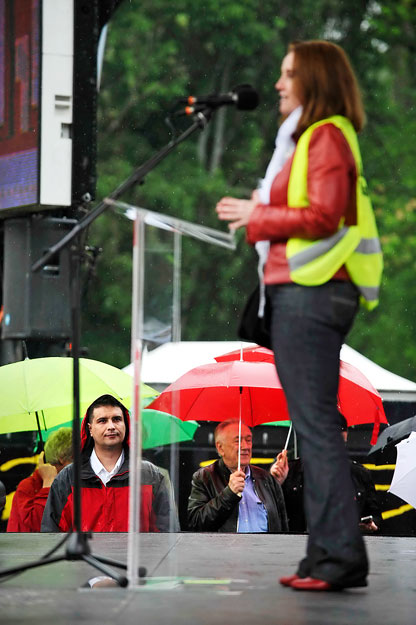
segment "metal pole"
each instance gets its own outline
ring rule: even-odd
[[[182,253],[182,234],[176,231],[174,234],[174,257],[173,280],[173,303],[172,318],[172,342],[181,342],[181,275]]]
[[[175,343],[181,341],[181,272],[182,250],[182,234],[176,230],[173,234],[174,252],[173,279],[172,308],[172,341]],[[177,442],[169,446],[170,452],[169,470],[172,488],[175,502],[179,501],[179,450]],[[174,508],[171,507],[169,523],[169,529],[171,533],[176,530],[176,517]],[[174,428],[173,422],[170,428]]]
[[[74,478],[74,499],[73,514],[74,532],[79,533],[82,531],[81,522],[82,517],[80,463],[81,465],[80,432],[80,407],[79,403],[80,395],[79,368],[80,338],[80,287],[79,283],[80,261],[80,236],[74,238],[74,240],[70,247],[71,308],[72,326],[72,347],[73,369],[73,456]]]
[[[133,233],[133,283],[132,306],[132,325],[131,358],[134,365],[133,390],[133,399],[130,434],[129,501],[129,520],[127,566],[127,575],[129,582],[129,588],[136,588],[139,584],[140,538],[141,471],[142,454],[141,409],[140,392],[141,376],[143,318],[144,270],[144,257],[145,229],[144,218],[137,212]]]

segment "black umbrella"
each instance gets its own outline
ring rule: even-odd
[[[384,429],[383,431],[379,436],[377,442],[370,449],[368,455],[376,451],[384,449],[388,445],[399,441],[409,435],[412,431],[416,431],[416,415],[412,417],[390,426]]]

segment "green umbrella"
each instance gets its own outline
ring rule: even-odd
[[[193,440],[196,429],[199,427],[197,422],[193,421],[184,422],[172,415],[151,409],[142,409],[143,449],[148,449],[169,444]],[[72,420],[49,429],[42,438],[46,441],[52,433],[61,427],[72,427]]]
[[[147,449],[159,446],[193,440],[194,435],[196,430],[199,426],[196,421],[189,421],[185,422],[170,414],[152,409],[142,409],[142,415],[143,449]]]
[[[73,359],[65,357],[52,357],[46,358],[29,359],[0,367],[0,434],[15,432],[36,430],[38,421],[41,429],[45,430],[64,424],[72,418],[73,391]],[[93,400],[104,394],[111,394],[128,407],[131,401],[133,384],[131,376],[113,366],[94,360],[82,358],[79,360],[80,380],[80,410],[82,415]],[[142,383],[141,390],[142,402],[148,403],[158,392]]]

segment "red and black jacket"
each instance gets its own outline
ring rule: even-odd
[[[126,433],[124,451],[125,459],[118,473],[114,475],[105,486],[91,468],[90,460],[93,444],[85,416],[82,422],[81,431],[81,508],[82,514],[81,531],[108,532],[128,532],[129,465],[128,428],[130,421],[128,411],[125,409]],[[155,465],[143,459],[141,467],[141,485],[140,530],[144,532],[178,531],[177,517],[168,477]],[[73,528],[73,484],[74,476],[73,463],[64,468],[55,479],[51,487],[43,516],[41,527],[41,532],[67,532]],[[169,527],[171,512],[174,520],[172,529]]]

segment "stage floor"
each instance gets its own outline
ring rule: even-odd
[[[32,625],[80,624],[99,625],[105,623],[167,625],[192,624],[233,625],[270,623],[285,625],[367,625],[371,623],[409,625],[415,622],[416,590],[416,543],[414,538],[396,537],[370,537],[366,539],[371,565],[368,588],[332,593],[301,593],[279,586],[278,576],[292,573],[305,548],[306,536],[292,535],[182,534],[148,534],[141,537],[141,563],[147,567],[148,577],[145,584],[137,589],[107,588],[84,588],[84,584],[99,573],[87,563],[65,561],[36,568],[2,582],[0,586],[0,623],[6,625],[28,623]],[[35,560],[56,545],[62,536],[54,534],[0,534],[0,569]],[[90,543],[92,552],[126,562],[127,536],[123,534],[95,534]]]

